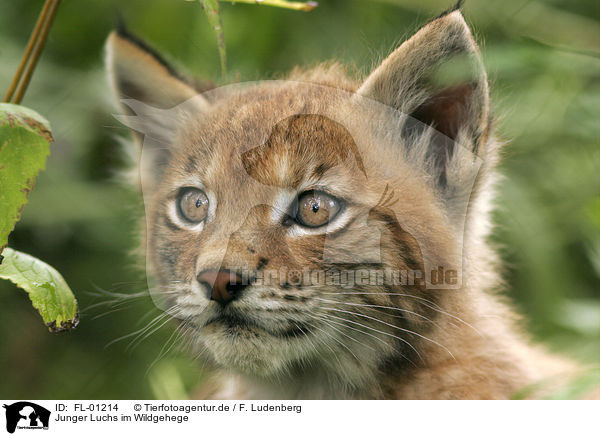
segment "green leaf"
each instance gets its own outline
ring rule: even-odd
[[[221,19],[218,0],[198,0],[204,9],[211,27],[212,27],[216,37],[220,56],[221,67],[223,79],[225,79],[226,73],[226,49],[224,36],[224,32]]]
[[[20,218],[22,208],[27,202],[27,196],[33,187],[37,176],[40,170],[44,169],[46,160],[49,153],[49,145],[53,140],[48,121],[34,111],[18,105],[4,103],[0,103],[0,253],[7,244],[8,236]]]
[[[3,259],[0,265],[0,278],[9,280],[27,292],[33,305],[39,312],[50,331],[55,333],[70,330],[77,326],[79,320],[76,299],[64,279],[59,272],[47,264],[29,255],[6,247],[2,254]]]

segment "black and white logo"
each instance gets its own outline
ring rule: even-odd
[[[14,433],[16,429],[25,429],[29,430],[34,429],[48,429],[50,416],[51,412],[45,408],[34,403],[25,401],[21,401],[8,405],[2,405],[6,410],[6,430],[10,433]]]

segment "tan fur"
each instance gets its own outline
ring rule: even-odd
[[[459,11],[453,11],[427,25],[395,51],[364,81],[352,81],[336,63],[309,70],[295,69],[286,80],[215,89],[170,110],[157,112],[145,105],[166,107],[154,100],[170,89],[174,92],[161,102],[179,103],[191,88],[125,38],[113,33],[108,42],[113,81],[121,94],[120,83],[133,81],[143,103],[126,103],[137,115],[124,121],[145,135],[142,182],[146,202],[149,268],[164,295],[171,314],[180,319],[193,349],[222,372],[198,395],[215,398],[370,398],[393,399],[506,399],[533,383],[564,376],[576,367],[531,345],[518,328],[514,313],[497,294],[501,287],[496,253],[487,244],[499,146],[493,135],[489,107],[487,81],[474,40]],[[430,280],[400,284],[356,284],[348,289],[333,285],[294,285],[289,282],[251,286],[229,306],[244,315],[247,325],[229,325],[216,321],[221,311],[195,279],[199,272],[208,268],[252,271],[333,269],[328,256],[354,270],[373,263],[396,270],[427,271],[431,265],[459,269],[459,286],[435,288]],[[287,226],[281,210],[293,196],[307,189],[325,189],[346,202],[341,217],[324,231]],[[172,207],[182,186],[198,186],[207,192],[212,208],[205,223],[195,228],[180,222]],[[457,60],[468,66],[458,82],[439,83],[437,67]],[[132,77],[131,68],[118,65],[144,62],[143,77]],[[430,125],[412,125],[411,113]]]

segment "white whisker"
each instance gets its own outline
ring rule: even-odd
[[[469,323],[465,321],[457,316],[442,310],[440,306],[428,299],[409,294],[388,292],[325,292],[322,294],[330,294],[334,295],[338,294],[343,295],[379,295],[398,296],[412,298],[418,300],[427,307],[440,313],[452,318],[475,331],[479,336],[483,337],[483,334],[479,330]]]
[[[350,348],[345,344],[328,332],[322,329],[314,324],[310,323],[307,323],[318,330],[322,332],[337,342],[341,345],[352,354],[357,361],[360,362],[360,360]]]
[[[340,320],[354,324],[359,326],[376,332],[399,340],[408,345],[417,355],[424,363],[424,360],[418,351],[405,339],[393,334],[382,331],[377,329],[355,321],[329,314],[326,315]]]
[[[373,320],[373,321],[381,323],[393,328],[403,331],[407,333],[412,334],[441,347],[451,355],[454,360],[455,358],[451,351],[446,347],[438,342],[424,336],[411,330],[405,329],[386,322],[373,317],[355,312],[346,311],[341,309],[331,308],[323,308],[327,310],[332,310],[349,314],[362,317]],[[411,348],[416,351],[412,346],[411,344]]]
[[[390,306],[386,306],[366,304],[358,303],[345,302],[323,299],[316,297],[314,299],[330,303],[338,304],[342,304],[362,307],[371,308],[377,308],[393,310],[411,314],[430,322],[434,323],[436,322],[424,316],[413,311],[401,308]]]
[[[335,330],[339,333],[352,340],[362,346],[364,346],[370,349],[374,352],[378,351],[374,348],[366,344],[347,334],[343,332],[339,329],[332,325],[332,321],[327,319],[323,317],[318,317],[310,314],[306,314],[310,317],[314,319],[319,320],[323,322],[329,326],[327,327],[329,327]]]
[[[136,335],[141,334],[145,332],[155,324],[163,319],[168,316],[166,313],[161,313],[154,318],[147,325],[140,329],[115,339],[106,344],[105,348],[111,347],[110,346],[115,343]]]

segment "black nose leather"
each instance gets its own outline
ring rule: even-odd
[[[242,278],[237,274],[229,270],[221,269],[219,270],[208,270],[202,271],[197,277],[197,281],[206,285],[209,291],[209,298],[223,305],[227,304],[235,299],[239,296],[246,285],[242,283]]]

